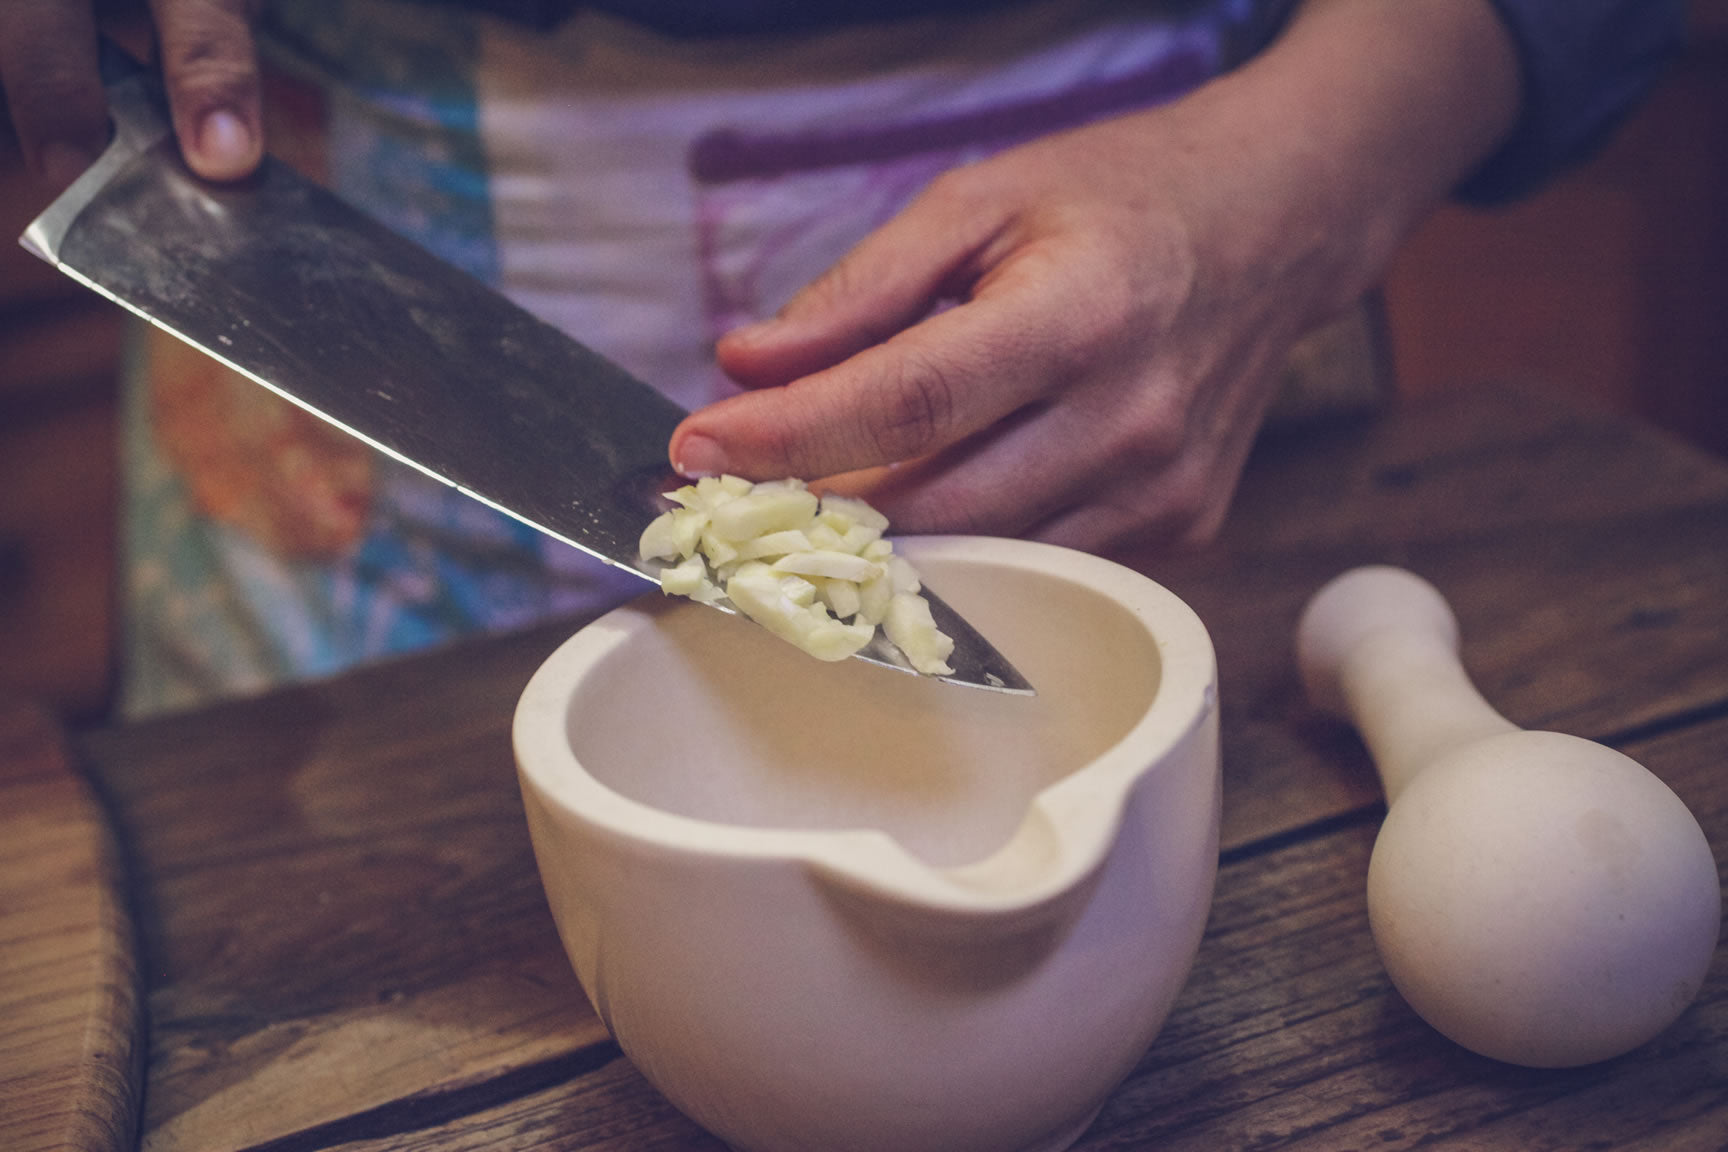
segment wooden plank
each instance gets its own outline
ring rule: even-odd
[[[1189,556],[1126,558],[1187,600],[1208,624],[1219,652],[1226,782],[1225,843],[1243,843],[1378,801],[1377,785],[1355,741],[1315,722],[1294,674],[1292,647],[1296,622],[1308,597],[1330,578],[1357,564],[1388,563],[1409,567],[1440,586],[1460,616],[1464,660],[1487,698],[1517,723],[1603,738],[1728,698],[1728,465],[1601,413],[1577,409],[1537,391],[1490,388],[1409,406],[1382,419],[1264,444],[1243,484],[1234,515],[1217,545]]]
[[[1226,867],[1196,976],[1165,1035],[1081,1148],[1144,1146],[1179,1149],[1271,1146],[1322,1149],[1366,1146],[1543,1149],[1618,1147],[1645,1140],[1660,1148],[1718,1147],[1728,1135],[1728,1085],[1720,1071],[1728,1052],[1728,951],[1721,951],[1699,1000],[1667,1033],[1629,1056],[1578,1070],[1522,1070],[1469,1054],[1428,1029],[1392,991],[1372,951],[1362,892],[1375,826],[1372,822],[1279,851],[1248,857]],[[1718,770],[1728,755],[1728,718],[1626,747],[1689,802],[1723,861],[1728,843],[1728,792]]]
[[[115,854],[101,812],[83,781],[72,771],[57,727],[45,712],[14,697],[0,697],[0,1146],[12,1152],[105,1152],[134,1146],[143,1048],[132,935]]]
[[[150,1089],[145,1119],[151,1149],[227,1148],[257,1144],[420,1095],[455,1092],[605,1039],[559,948],[533,868],[506,731],[514,699],[531,670],[567,631],[559,628],[424,665],[413,661],[263,699],[88,736],[80,748],[115,800],[137,873],[152,1028]]]
[[[1266,437],[1257,447],[1221,543],[1227,553],[1273,551],[1301,553],[1332,547],[1384,547],[1423,541],[1476,539],[1536,527],[1571,524],[1607,526],[1651,510],[1720,501],[1728,491],[1728,463],[1609,411],[1579,405],[1574,398],[1532,387],[1498,384],[1397,404],[1382,417],[1309,430],[1301,435]]]
[[[1460,620],[1463,660],[1487,699],[1520,726],[1556,729],[1600,740],[1728,700],[1728,505],[1646,513],[1617,526],[1611,546],[1602,547],[1595,527],[1556,526],[1461,541],[1430,541],[1303,556],[1271,555],[1235,566],[1185,568],[1171,573],[1166,582],[1207,620],[1219,652],[1226,786],[1226,843],[1243,843],[1379,801],[1379,788],[1355,740],[1318,723],[1296,679],[1292,647],[1295,628],[1306,599],[1329,578],[1360,562],[1398,562],[1425,576],[1446,593]]]
[[[1531,1070],[1487,1060],[1455,1046],[1423,1023],[1393,991],[1373,950],[1362,893],[1377,822],[1369,820],[1272,851],[1241,853],[1222,867],[1211,919],[1193,975],[1163,1033],[1074,1151],[1143,1148],[1197,1152],[1270,1147],[1311,1150],[1444,1148],[1515,1152],[1572,1152],[1580,1148],[1719,1149],[1728,1139],[1728,949],[1722,949],[1698,1000],[1668,1031],[1632,1054],[1583,1069]],[[437,1126],[415,1126],[342,1145],[349,1152],[476,1152],[480,1149],[721,1152],[724,1146],[679,1115],[621,1057],[567,1082]],[[1626,747],[1689,802],[1728,866],[1728,787],[1719,770],[1728,759],[1727,716]]]

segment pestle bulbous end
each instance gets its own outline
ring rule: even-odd
[[[1673,1023],[1701,989],[1718,940],[1722,903],[1716,865],[1707,839],[1687,806],[1661,781],[1630,757],[1582,738],[1550,732],[1514,731],[1460,748],[1421,771],[1387,815],[1371,858],[1367,891],[1370,922],[1378,950],[1394,985],[1421,1017],[1456,1043],[1491,1058],[1531,1067],[1570,1067],[1612,1058],[1645,1043]]]

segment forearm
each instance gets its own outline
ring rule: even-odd
[[[1411,228],[1500,144],[1515,121],[1520,101],[1519,63],[1510,36],[1488,0],[1306,0],[1277,40],[1258,57],[1185,100],[1184,116],[1227,133],[1244,229],[1244,250],[1292,262],[1318,262],[1309,275],[1317,312],[1337,310],[1373,283]],[[1286,269],[1267,268],[1273,278]]]

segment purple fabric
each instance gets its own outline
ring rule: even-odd
[[[1077,79],[1037,94],[985,101],[942,113],[925,111],[863,122],[774,131],[728,126],[696,137],[686,160],[695,185],[704,300],[711,339],[776,310],[793,292],[840,258],[869,231],[885,223],[943,171],[974,161],[1025,140],[1178,97],[1217,73],[1220,49],[1216,35],[1198,34],[1167,41],[1152,59],[1118,76]]]
[[[1507,201],[1528,193],[1557,173],[1589,157],[1650,88],[1684,37],[1685,0],[1491,0],[1516,41],[1524,84],[1524,105],[1513,132],[1502,148],[1456,190],[1460,200],[1481,203]],[[776,33],[941,12],[976,11],[1015,4],[1019,0],[838,0],[820,4],[805,0],[440,0],[484,8],[542,26],[554,24],[581,6],[604,10],[672,35],[691,36]],[[1299,0],[1252,0],[1270,16],[1270,27],[1299,4]],[[1206,0],[1164,0],[1167,7],[1197,7]]]
[[[434,3],[456,3],[538,28],[552,28],[583,7],[611,13],[673,37],[707,37],[744,34],[784,33],[945,12],[977,11],[1006,6],[1022,0],[421,0]]]
[[[586,0],[580,4],[644,24],[668,35],[698,37],[742,34],[785,33],[937,14],[981,11],[1008,6],[1023,0]]]
[[[888,160],[916,153],[984,143],[1006,143],[1051,133],[1106,116],[1170,100],[1194,88],[1210,76],[1214,64],[1209,56],[1199,52],[1174,53],[1148,70],[1079,87],[1055,99],[1041,98],[913,124],[787,136],[732,131],[711,133],[696,142],[689,161],[693,177],[705,184],[764,178],[830,166]]]
[[[1560,171],[1589,157],[1650,89],[1683,40],[1685,0],[1490,0],[1508,25],[1518,49],[1524,85],[1522,111],[1509,140],[1458,189],[1460,199],[1480,203],[1503,202],[1527,193]]]

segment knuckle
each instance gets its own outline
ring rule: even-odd
[[[1119,378],[1135,363],[1157,365],[1174,337],[1171,318],[1179,310],[1182,291],[1107,248],[1105,237],[1090,236],[1076,241],[1080,249],[1068,247],[1037,253],[1042,262],[1030,266],[1038,283],[1050,286],[1051,297],[1061,301],[1060,323],[1043,330],[1042,348],[1054,360],[1056,369],[1071,378],[1084,378],[1103,374]]]
[[[1211,503],[1210,495],[1205,486],[1192,476],[1182,476],[1173,483],[1167,493],[1165,512],[1167,520],[1173,524],[1181,526],[1181,534],[1185,538],[1201,530],[1206,523],[1210,521]]]
[[[797,291],[778,313],[785,319],[817,318],[845,311],[850,301],[867,296],[873,285],[873,279],[858,249],[854,248]],[[887,334],[872,331],[867,339],[879,339]]]
[[[1203,453],[1190,444],[1178,421],[1168,421],[1138,428],[1134,435],[1114,441],[1104,471],[1111,479],[1093,501],[1098,511],[1108,511],[1116,520],[1106,529],[1093,524],[1099,540],[1115,545],[1132,546],[1158,543],[1167,548],[1194,548],[1209,542],[1219,530],[1229,498],[1229,485],[1218,485]]]
[[[208,0],[204,3],[171,5],[158,3],[159,21],[165,68],[177,85],[202,90],[224,90],[249,82],[257,68],[251,36],[252,6],[247,0]]]
[[[195,41],[178,56],[173,66],[173,82],[179,93],[215,101],[230,99],[252,82],[256,70],[250,58],[238,56],[228,46],[208,41]]]
[[[1173,547],[1180,549],[1196,549],[1212,541],[1221,529],[1229,503],[1230,485],[1218,484],[1206,469],[1184,468],[1171,478],[1165,494],[1163,518],[1170,527]]]
[[[978,192],[980,168],[976,165],[962,164],[942,170],[935,175],[918,195],[917,200],[927,202],[952,202],[962,205],[971,202]]]
[[[1222,529],[1226,515],[1224,507],[1220,506],[1215,510],[1210,510],[1204,515],[1195,517],[1174,541],[1174,551],[1199,551],[1214,541]]]
[[[1089,306],[1087,312],[1112,327],[1129,321],[1138,316],[1148,291],[1144,279],[1133,265],[1123,259],[1120,251],[1113,248],[1102,235],[1089,233],[1075,240],[1082,250],[1070,261],[1075,268],[1085,268],[1083,297]]]
[[[908,354],[900,359],[898,371],[883,384],[876,417],[868,431],[872,447],[882,462],[901,460],[924,453],[939,445],[953,423],[956,404],[954,383],[940,366],[925,357]]]
[[[1189,445],[1189,431],[1183,414],[1175,405],[1155,401],[1141,405],[1140,411],[1122,425],[1115,454],[1140,468],[1155,467],[1179,457]]]
[[[733,470],[752,480],[767,480],[790,476],[809,476],[819,474],[823,469],[812,469],[803,443],[790,423],[776,421],[763,424],[753,429],[755,434],[750,438],[745,462],[741,462]]]
[[[1084,295],[1093,323],[1112,333],[1137,333],[1144,336],[1170,332],[1178,326],[1180,317],[1193,304],[1197,290],[1196,260],[1184,245],[1161,233],[1132,242],[1124,239],[1124,229],[1101,228],[1078,231],[1073,240],[1079,249],[1067,263],[1085,269]]]

